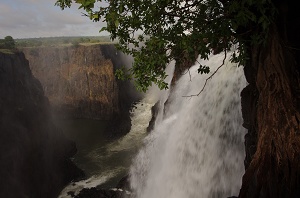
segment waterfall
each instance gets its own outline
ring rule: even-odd
[[[145,139],[145,144],[144,148],[140,150],[133,163],[130,169],[131,185],[134,195],[138,198],[224,198],[238,194],[244,169],[243,163],[245,155],[243,140],[246,131],[242,126],[242,122],[240,98],[240,93],[242,89],[246,84],[243,73],[243,69],[235,64],[229,62],[228,57],[225,63],[206,85],[204,90],[199,96],[185,97],[199,93],[205,83],[205,79],[211,74],[203,75],[198,74],[197,69],[200,67],[198,63],[191,68],[179,80],[173,88],[168,100],[167,105],[164,110],[160,110],[159,120],[157,120],[154,129]],[[211,55],[208,60],[197,60],[203,65],[210,66],[212,72],[216,70],[222,63],[224,58],[224,52],[223,54]],[[228,52],[227,56],[231,56]]]

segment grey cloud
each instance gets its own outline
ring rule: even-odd
[[[47,0],[15,0],[14,2],[16,6],[9,6],[8,4],[0,3],[0,38],[9,35],[13,36],[15,38],[42,37],[53,36],[69,36],[92,35],[99,35],[99,31],[104,24],[105,23],[95,23],[91,21],[86,17],[82,16],[81,11],[76,8],[79,6],[74,6],[70,9],[67,9],[61,12],[60,8],[54,6],[54,2]]]

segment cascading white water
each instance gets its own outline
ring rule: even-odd
[[[206,78],[211,74],[205,75],[201,75],[197,73],[199,63],[192,67],[187,74],[183,75],[176,85],[173,89],[168,101],[168,107],[165,112],[161,121],[157,121],[153,131],[145,140],[145,146],[138,154],[130,170],[131,184],[133,191],[137,198],[224,198],[238,194],[244,169],[243,163],[244,159],[244,151],[243,138],[246,132],[242,125],[242,121],[240,99],[240,93],[242,89],[246,84],[243,74],[242,68],[229,62],[227,57],[224,65],[213,77],[207,84],[204,90],[199,96],[187,97],[182,97],[197,94],[202,88]],[[201,64],[210,66],[212,71],[222,64],[224,58],[224,54],[211,55],[208,61],[198,60]],[[165,111],[159,111],[161,114]]]

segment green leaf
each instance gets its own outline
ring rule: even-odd
[[[116,28],[117,27],[119,26],[119,21],[117,20],[116,19],[114,23]]]
[[[103,27],[98,31],[101,32],[108,30],[107,29],[107,27]]]
[[[207,74],[210,72],[210,68],[209,67],[204,65],[200,65],[197,71],[199,72],[197,73],[204,74],[202,73]]]
[[[167,87],[165,81],[166,75],[164,71],[170,62],[175,60],[177,64],[181,64],[195,61],[198,56],[204,59],[208,59],[212,49],[227,50],[233,46],[238,44],[237,53],[230,59],[239,63],[243,63],[247,58],[247,53],[245,45],[258,45],[263,44],[267,37],[268,29],[277,12],[271,0],[242,0],[220,1],[216,0],[204,1],[200,1],[188,0],[184,1],[166,0],[157,0],[153,1],[147,0],[142,1],[132,0],[115,0],[111,1],[103,7],[94,6],[96,2],[103,2],[96,0],[75,0],[79,7],[88,13],[91,20],[96,21],[103,19],[106,23],[106,27],[101,28],[99,32],[107,31],[110,35],[111,40],[118,39],[118,48],[125,53],[133,56],[135,60],[131,70],[124,69],[115,71],[118,77],[125,79],[135,77],[135,83],[139,90],[145,91],[152,83],[157,84],[160,89]],[[56,5],[60,6],[62,9],[71,5],[72,0],[57,0]],[[204,74],[209,72],[209,66],[200,65],[197,73]]]

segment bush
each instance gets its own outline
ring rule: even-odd
[[[79,45],[79,41],[78,40],[74,40],[71,42],[74,47],[78,47]]]
[[[10,36],[6,36],[4,39],[4,44],[7,50],[8,49],[15,49],[15,43],[14,39]]]

